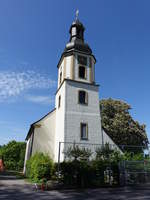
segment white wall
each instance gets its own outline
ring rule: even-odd
[[[66,73],[65,78],[69,79],[70,77],[71,79],[71,62],[72,56],[68,56],[64,59],[66,59]]]
[[[30,138],[29,138],[26,143],[26,150],[25,154],[24,167],[23,171],[24,175],[26,171],[26,163],[29,158],[28,154],[29,156],[29,146]]]
[[[32,153],[32,148],[33,136],[33,132],[32,132],[30,137],[28,139],[26,143],[26,150],[25,154],[24,167],[23,172],[25,175],[26,167],[26,163],[27,161],[30,157]]]
[[[116,149],[122,153],[122,151],[120,149],[108,135],[104,130],[102,130],[103,136],[103,138],[104,144],[109,143],[109,145],[112,145],[112,148],[115,149]]]
[[[56,127],[55,144],[55,157],[54,159],[56,163],[58,160],[59,146],[59,142],[63,142],[64,140],[65,118],[65,108],[66,100],[65,95],[66,89],[65,91],[66,86],[66,82],[65,81],[59,90],[56,95],[55,101],[56,115]],[[61,105],[58,109],[58,104],[59,96],[61,96]],[[63,160],[63,156],[61,153],[61,160]]]
[[[32,155],[33,155],[37,152],[41,152],[49,154],[49,155],[53,160],[55,155],[54,149],[55,151],[55,144],[54,140],[55,136],[55,126],[56,114],[55,110],[39,122],[35,124],[38,125],[42,125],[39,127],[35,127],[34,131],[34,135],[32,151]]]
[[[100,116],[99,103],[99,97],[98,88],[97,86],[84,84],[70,81],[66,81],[66,99],[65,116],[66,120],[65,121],[65,141],[71,142],[75,141],[77,142],[92,143],[96,143],[100,144],[102,143],[101,124]],[[88,92],[88,105],[84,105],[78,104],[78,91],[80,90],[82,89]],[[88,141],[80,140],[80,123],[83,122],[88,123]]]

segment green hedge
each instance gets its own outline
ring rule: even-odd
[[[44,155],[43,153],[37,153],[34,155],[27,161],[26,166],[26,176],[33,181],[37,182],[41,180],[42,179],[47,179],[47,180],[51,178],[53,171],[54,167],[53,162],[48,155]]]
[[[113,176],[113,181],[112,185],[118,185],[119,183],[119,173],[118,164],[114,162],[109,162],[102,160],[82,161],[75,160],[73,161],[65,161],[60,164],[61,174],[61,180],[64,184],[69,186],[84,187],[94,187],[110,185],[106,182],[106,178],[104,174],[104,173],[108,168],[112,170]]]
[[[63,162],[60,165],[60,174],[61,180],[64,184],[69,186],[84,187],[94,187],[112,184],[112,185],[116,185],[119,184],[119,176],[118,161],[122,159],[120,152],[119,151],[110,149],[109,145],[107,144],[101,148],[97,148],[95,153],[96,153],[94,157],[92,157],[92,152],[87,148],[81,148],[77,145],[73,145],[73,146],[68,148],[64,153],[67,159]],[[109,181],[111,177],[112,181]]]
[[[76,144],[72,147],[68,148],[68,150],[64,152],[66,159],[64,162],[60,163],[59,168],[59,175],[58,172],[58,164],[55,163],[55,167],[49,156],[42,153],[37,153],[28,160],[26,166],[26,176],[35,182],[41,182],[42,179],[46,180],[59,178],[63,182],[65,186],[85,187],[93,187],[119,185],[119,174],[118,163],[123,160],[130,160],[136,158],[143,159],[142,155],[138,155],[132,156],[128,153],[122,154],[116,150],[109,149],[109,145],[106,145],[101,148],[96,149],[95,156],[92,156],[92,152],[86,148],[79,148]]]

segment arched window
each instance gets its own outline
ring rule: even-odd
[[[88,104],[88,93],[85,91],[79,91],[78,100],[79,103],[82,104]]]

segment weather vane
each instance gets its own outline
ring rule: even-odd
[[[78,20],[79,12],[78,8],[76,11],[76,20]]]

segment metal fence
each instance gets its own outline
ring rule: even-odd
[[[66,160],[67,159],[65,155],[65,154],[69,148],[74,147],[79,147],[81,149],[87,149],[91,150],[92,155],[91,158],[95,158],[94,157],[96,153],[96,150],[105,146],[101,144],[91,143],[84,143],[68,142],[59,142],[58,160],[58,164],[59,163],[63,160]],[[122,153],[121,147],[118,146],[113,144],[107,144],[109,145],[109,149],[114,149],[120,151]],[[122,150],[124,147],[125,146],[122,146]]]
[[[59,162],[60,164],[61,160],[65,160],[66,159],[65,152],[71,147],[77,147],[77,146],[81,149],[90,149],[92,153],[92,159],[95,156],[96,152],[97,149],[100,148],[104,147],[106,145],[101,144],[91,143],[84,143],[86,142],[82,143],[70,142],[59,142],[58,160],[58,164]],[[121,153],[125,152],[126,151],[132,152],[130,153],[133,154],[133,155],[138,152],[143,153],[145,155],[150,155],[149,146],[147,148],[143,146],[127,145],[120,145],[110,144],[106,144],[109,145],[109,149],[113,149],[119,151]]]
[[[122,161],[119,163],[120,179],[120,184],[123,185],[132,185],[144,183],[150,183],[150,161],[144,160],[142,161]]]

